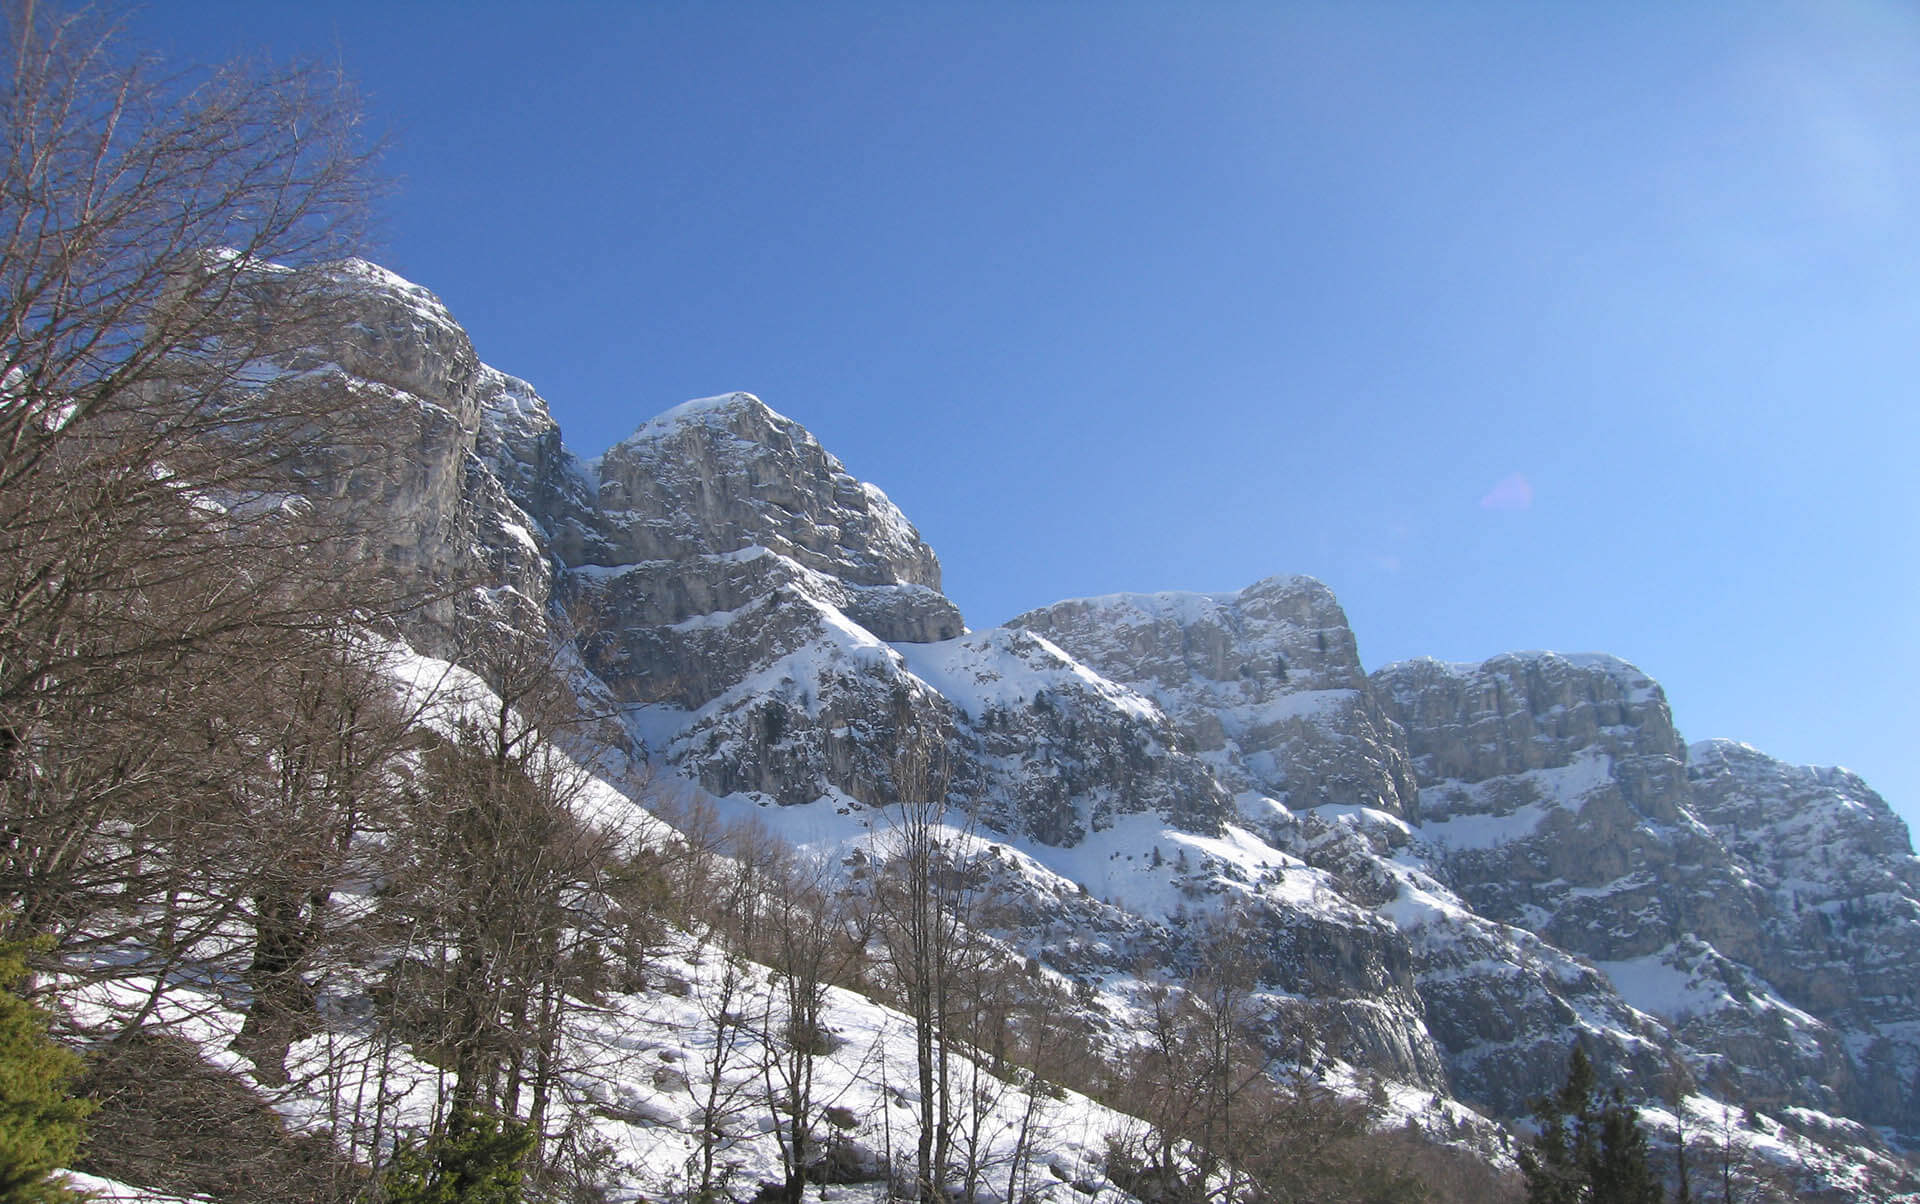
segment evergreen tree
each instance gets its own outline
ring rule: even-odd
[[[383,1183],[386,1204],[520,1204],[523,1160],[532,1148],[535,1134],[527,1127],[483,1112],[455,1112],[449,1119],[445,1130],[422,1143],[397,1150]]]
[[[0,1204],[59,1204],[81,1198],[48,1178],[52,1171],[70,1164],[82,1139],[82,1121],[92,1107],[85,1101],[70,1098],[66,1089],[80,1068],[80,1059],[48,1037],[46,1015],[14,990],[26,974],[19,947],[0,944]]]
[[[1618,1088],[1602,1094],[1590,1061],[1577,1044],[1570,1053],[1567,1080],[1554,1096],[1535,1102],[1534,1115],[1540,1129],[1530,1149],[1521,1151],[1520,1164],[1527,1183],[1527,1204],[1662,1204],[1664,1191],[1648,1166],[1646,1139],[1638,1124],[1638,1115]]]
[[[1628,1105],[1620,1089],[1615,1086],[1608,1095],[1599,1115],[1599,1139],[1589,1174],[1592,1185],[1592,1199],[1599,1204],[1659,1204],[1664,1198],[1663,1188],[1649,1166],[1647,1140],[1638,1123],[1637,1110]]]

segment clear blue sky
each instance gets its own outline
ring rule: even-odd
[[[806,425],[858,475],[885,487],[944,558],[947,588],[977,628],[1062,597],[1123,590],[1230,589],[1281,571],[1322,577],[1344,600],[1369,667],[1418,654],[1473,660],[1518,647],[1613,651],[1662,680],[1687,737],[1733,736],[1789,759],[1857,768],[1911,819],[1920,815],[1920,569],[1920,412],[1920,9],[1894,4],[782,4],[174,3],[140,15],[137,35],[183,56],[336,56],[360,82],[401,186],[384,208],[383,262],[441,294],[490,362],[539,386],[577,452],[591,455],[677,400],[745,388]]]

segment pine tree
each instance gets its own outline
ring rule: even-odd
[[[1646,1138],[1638,1123],[1638,1114],[1617,1087],[1603,1094],[1587,1055],[1577,1044],[1570,1053],[1567,1080],[1555,1095],[1537,1102],[1533,1112],[1540,1129],[1530,1149],[1521,1151],[1520,1164],[1527,1183],[1527,1204],[1661,1204],[1665,1193],[1648,1165]]]
[[[455,1112],[448,1120],[445,1131],[419,1144],[398,1150],[382,1184],[387,1204],[520,1204],[522,1181],[522,1162],[533,1146],[535,1135],[529,1128],[484,1112]]]
[[[82,1139],[82,1122],[92,1106],[67,1094],[68,1085],[80,1069],[80,1059],[48,1037],[46,1015],[14,990],[26,974],[19,946],[0,946],[0,1204],[61,1204],[81,1198],[48,1178],[52,1171],[70,1164]]]
[[[1589,1173],[1595,1204],[1659,1204],[1665,1198],[1663,1189],[1649,1166],[1647,1140],[1638,1123],[1637,1110],[1628,1105],[1620,1089],[1615,1086],[1608,1095],[1599,1115],[1599,1139]]]

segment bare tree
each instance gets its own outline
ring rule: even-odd
[[[608,885],[626,835],[580,814],[592,778],[558,744],[559,734],[582,716],[544,635],[531,635],[476,653],[491,692],[465,701],[450,733],[425,750],[420,778],[405,793],[402,823],[390,835],[381,904],[381,931],[390,945],[415,951],[392,965],[386,992],[391,1023],[446,1070],[438,1127],[456,1139],[478,1117],[497,1115],[532,1132],[536,1164],[543,1153],[564,1071],[567,1026],[601,976]]]
[[[884,950],[890,983],[914,1026],[919,1123],[915,1150],[915,1193],[924,1204],[943,1197],[954,1135],[950,1039],[956,977],[965,932],[963,913],[965,889],[947,826],[949,770],[943,750],[908,733],[892,767],[898,802],[888,813],[878,871],[871,878],[874,931]]]
[[[688,1162],[688,1198],[691,1204],[715,1204],[724,1199],[735,1168],[720,1157],[740,1139],[735,1126],[758,1105],[754,1032],[748,1022],[750,964],[737,950],[716,945],[710,951],[719,961],[718,973],[704,979],[694,992],[702,1023],[691,1041],[688,1080],[698,1126],[696,1147]]]
[[[165,958],[185,950],[208,922],[209,886],[192,867],[221,866],[249,827],[236,777],[256,674],[347,619],[368,620],[405,602],[370,573],[345,570],[346,554],[362,541],[340,514],[300,502],[303,468],[323,445],[351,457],[351,407],[317,389],[262,394],[263,367],[330,319],[328,274],[287,269],[336,256],[358,243],[370,178],[353,96],[324,68],[236,66],[178,72],[123,49],[115,25],[94,13],[14,0],[0,7],[0,123],[7,141],[0,173],[0,739],[0,898],[11,904],[13,932],[54,936],[57,955],[131,935],[124,921],[145,907],[147,952]]]
[[[273,544],[314,539],[318,529],[278,524],[287,466],[343,430],[340,396],[287,398],[271,409],[253,403],[259,366],[329,322],[330,279],[279,267],[331,258],[358,244],[369,183],[355,102],[335,75],[316,67],[265,69],[245,65],[169,73],[155,60],[121,52],[112,24],[23,0],[5,5],[4,212],[0,226],[0,536],[6,552],[0,583],[0,697],[16,745],[35,704],[57,695],[95,695],[130,672],[167,672],[178,656],[231,629],[247,615],[207,591],[176,588],[207,577],[208,530],[235,544],[246,528]],[[297,604],[224,584],[264,623]]]
[[[269,1081],[284,1080],[287,1046],[316,1027],[314,980],[361,949],[358,925],[340,923],[333,906],[335,892],[350,881],[369,882],[376,872],[376,848],[364,836],[391,828],[400,798],[400,759],[420,739],[420,701],[409,707],[397,697],[382,668],[382,648],[355,632],[339,627],[306,654],[277,664],[260,683],[250,830],[260,842],[246,898],[253,941],[242,975],[252,994],[238,1046],[251,1055],[261,1076]]]
[[[1675,1118],[1674,1154],[1675,1158],[1675,1204],[1692,1204],[1694,1197],[1688,1160],[1689,1126],[1689,1099],[1695,1087],[1694,1076],[1678,1053],[1669,1052],[1659,1083],[1661,1097],[1671,1110]]]
[[[835,1100],[818,1089],[815,1072],[818,1059],[830,1053],[836,1040],[825,1022],[830,987],[851,982],[864,951],[859,916],[839,888],[834,866],[822,860],[803,856],[790,849],[771,867],[761,959],[775,974],[775,985],[767,994],[759,1035],[764,1050],[762,1079],[781,1153],[784,1181],[782,1193],[787,1204],[800,1204],[807,1179],[826,1159],[827,1112]]]

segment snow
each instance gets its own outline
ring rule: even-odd
[[[1444,850],[1459,851],[1491,849],[1531,837],[1541,822],[1557,806],[1543,803],[1529,803],[1505,815],[1481,814],[1460,814],[1443,819],[1423,821],[1419,829],[1420,838]]]
[[[624,706],[619,714],[627,729],[641,745],[650,750],[664,750],[692,723],[693,713],[683,708],[667,704],[645,704]]]
[[[1398,892],[1395,898],[1382,905],[1378,910],[1379,914],[1406,932],[1432,927],[1443,931],[1450,926],[1472,923],[1476,917],[1457,897],[1423,874],[1402,873],[1397,875]]]
[[[1671,945],[1657,952],[1634,959],[1596,962],[1596,967],[1605,973],[1623,999],[1635,1009],[1671,1022],[1718,1010],[1731,1004],[1724,985],[1715,979],[1702,976],[1698,966],[1689,967],[1682,963]]]
[[[584,1025],[578,1039],[593,1080],[577,1083],[593,1110],[595,1131],[612,1147],[623,1188],[667,1195],[682,1184],[702,1120],[697,1093],[716,1073],[737,1095],[727,1103],[720,1160],[741,1187],[779,1177],[778,1153],[759,1091],[758,1067],[767,1049],[761,1033],[780,1031],[782,1011],[777,991],[765,970],[750,964],[729,984],[729,963],[715,948],[687,944],[662,969],[686,983],[683,994],[663,992],[618,998]],[[907,1081],[892,1082],[889,1075],[913,1063],[913,1028],[906,1018],[851,992],[831,989],[825,1024],[840,1044],[816,1063],[815,1097],[845,1109],[854,1117],[853,1139],[879,1151],[891,1142],[896,1163],[910,1162],[917,1090]],[[1033,1098],[1016,1086],[992,1079],[985,1129],[993,1158],[1005,1159],[1029,1102],[1037,1107],[1041,1124],[1038,1148],[1077,1177],[1098,1176],[1106,1135],[1133,1122],[1073,1093]],[[746,1020],[743,1029],[716,1043],[712,1017],[730,984],[739,994],[731,1009]],[[1040,1198],[1064,1204],[1073,1197],[1070,1186],[1039,1173],[1027,1184]],[[966,1082],[970,1068],[963,1059],[957,1073]],[[858,1197],[863,1188],[840,1189]]]
[[[812,438],[799,424],[766,406],[757,396],[742,390],[687,401],[673,407],[641,424],[630,435],[615,446],[628,446],[667,436],[686,425],[698,423],[717,427],[725,425],[726,416],[754,406],[764,409],[775,424],[791,428],[796,434],[796,442],[801,437],[812,443]]]
[[[860,480],[857,485],[866,499],[874,527],[869,537],[872,542],[881,547],[894,548],[910,548],[920,543],[919,533],[905,515],[880,487]]]
[[[780,1177],[780,1162],[764,1064],[785,1024],[779,980],[763,967],[734,959],[695,933],[678,932],[647,968],[652,990],[608,997],[576,1009],[564,1061],[571,1069],[553,1121],[572,1115],[610,1153],[610,1199],[658,1198],[685,1192],[690,1158],[701,1146],[703,1088],[716,1077],[725,1087],[720,1162],[737,1188]],[[350,972],[322,985],[323,1030],[289,1049],[290,1087],[257,1089],[295,1131],[329,1132],[346,1142],[378,1113],[387,1143],[430,1122],[446,1088],[444,1072],[365,1023],[366,976]],[[910,1020],[862,996],[832,988],[825,1018],[837,1046],[816,1061],[815,1096],[847,1111],[852,1139],[901,1163],[911,1161],[914,1140],[913,1029]],[[1081,1204],[1068,1180],[1100,1180],[1106,1136],[1139,1124],[1068,1090],[1030,1094],[1020,1077],[977,1076],[963,1056],[956,1071],[982,1098],[987,1160],[998,1168],[982,1200],[998,1201],[1006,1189],[1007,1161],[1024,1124],[1038,1156],[1018,1193],[1041,1204]],[[197,982],[181,978],[163,995],[152,1020],[194,1045],[208,1062],[252,1084],[252,1064],[230,1047],[241,1029],[244,988],[218,974],[202,974]],[[891,830],[842,796],[830,795],[807,807],[759,809],[743,796],[714,801],[725,818],[751,816],[815,857],[836,857],[856,847],[884,846]],[[439,659],[392,644],[386,647],[388,672],[426,722],[445,725],[494,700],[470,673]],[[136,977],[74,986],[67,994],[76,1022],[94,1024],[138,1008],[153,984]],[[588,818],[631,822],[637,809],[612,785],[593,779],[576,799]],[[87,1176],[74,1177],[109,1200],[176,1204],[178,1199]],[[957,823],[943,834],[964,857],[990,846]],[[835,1188],[842,1199],[882,1199],[884,1184]],[[723,1006],[740,1024],[717,1042],[714,1018]],[[346,1151],[363,1160],[375,1153],[361,1146]]]
[[[103,1204],[204,1204],[204,1198],[170,1195],[130,1185],[118,1181],[66,1169],[58,1173],[64,1177],[71,1188],[86,1193],[88,1197]]]
[[[760,544],[748,544],[726,552],[701,554],[687,559],[703,564],[744,563],[767,557],[780,561],[782,571],[791,575],[792,586],[808,589],[819,598],[830,598],[839,591],[857,591],[871,589],[917,589],[922,587],[897,585],[877,586],[850,586],[830,575],[808,567],[791,557]],[[572,577],[595,581],[615,579],[638,570],[656,570],[686,563],[686,561],[644,560],[618,565],[583,564],[568,567],[567,572]]]
[[[373,287],[403,302],[417,316],[431,324],[464,334],[442,301],[431,291],[369,261],[355,257],[328,264],[323,269],[332,280],[350,287]]]
[[[1614,786],[1612,758],[1595,748],[1586,748],[1569,765],[1525,771],[1474,784],[1449,779],[1422,788],[1419,838],[1439,848],[1451,850],[1485,850],[1530,837],[1548,815],[1557,810],[1577,811],[1586,797]],[[1510,801],[1517,792],[1534,800],[1514,807]]]
[[[385,668],[406,711],[445,733],[452,733],[463,718],[476,717],[487,719],[498,713],[499,697],[470,671],[447,661],[420,653],[401,642],[384,643]],[[574,806],[581,817],[630,843],[651,843],[666,838],[669,828],[599,772],[606,767],[585,764],[559,747],[549,747],[542,751],[557,779],[570,783]],[[578,661],[564,659],[555,667],[564,672],[583,673]]]
[[[785,1024],[778,979],[763,967],[727,958],[719,948],[683,932],[648,969],[651,980],[674,988],[611,996],[597,1006],[577,1009],[564,1060],[571,1068],[558,1109],[584,1123],[613,1156],[609,1177],[614,1199],[656,1198],[684,1188],[689,1160],[699,1147],[706,1085],[717,1075],[723,1084],[721,1163],[740,1186],[779,1178],[780,1162],[761,1068]],[[443,1072],[349,1019],[353,1010],[334,1007],[332,1026],[289,1050],[292,1086],[267,1097],[295,1131],[327,1131],[342,1117],[384,1115],[391,1141],[393,1125],[415,1130],[428,1123],[445,1086]],[[852,992],[830,987],[824,1021],[837,1046],[815,1062],[814,1096],[852,1116],[851,1138],[875,1151],[891,1148],[896,1165],[912,1160],[916,1090],[910,1082],[915,1042],[911,1020]],[[1105,1136],[1139,1124],[1069,1090],[1032,1095],[1018,1083],[972,1073],[972,1064],[960,1056],[955,1075],[984,1090],[986,1158],[1002,1168],[993,1175],[996,1201],[1021,1123],[1031,1120],[1036,1172],[1022,1185],[1036,1200],[1067,1204],[1075,1198],[1069,1185],[1044,1173],[1048,1163],[1069,1169],[1071,1179],[1100,1179]],[[213,993],[176,987],[157,1020],[194,1045],[208,1061],[250,1083],[251,1063],[228,1049],[242,1017]],[[86,1175],[71,1174],[76,1186],[98,1190],[104,1200],[172,1204],[182,1199]],[[718,1034],[713,1020],[722,1006],[737,1018],[738,1028]],[[882,1184],[840,1189],[853,1198],[884,1195]],[[135,1003],[143,983],[117,987]]]
[[[520,425],[549,425],[551,421],[545,402],[530,383],[482,363],[477,374],[485,383],[491,384],[494,388],[475,390],[486,399],[490,410],[496,420],[510,420]]]
[[[507,518],[503,515],[500,519],[499,525],[503,533],[537,556],[541,554],[542,549],[532,534],[526,527]]]
[[[1042,637],[1019,629],[995,628],[934,644],[892,644],[917,679],[976,717],[990,707],[1010,708],[1027,704],[1042,690],[1057,690],[1065,686],[1082,689],[1133,718],[1156,725],[1166,722],[1158,707],[1137,692],[1106,679]]]
[[[1251,595],[1288,590],[1308,590],[1331,593],[1322,582],[1311,576],[1292,574],[1268,577],[1238,591],[1212,592],[1186,591],[1126,592],[1072,599],[1053,604],[1084,607],[1096,611],[1129,610],[1148,618],[1190,627],[1217,617],[1220,611],[1231,609]]]
[[[668,988],[608,997],[595,1006],[576,1008],[563,1060],[569,1067],[555,1122],[571,1114],[609,1151],[611,1199],[661,1198],[685,1191],[690,1159],[699,1150],[707,1085],[721,1081],[720,1161],[732,1182],[750,1192],[754,1183],[780,1178],[780,1160],[763,1067],[786,1023],[778,979],[762,966],[728,958],[718,946],[681,932],[649,967],[649,979]],[[429,1122],[445,1088],[444,1072],[355,1022],[343,996],[330,995],[332,1025],[289,1050],[290,1088],[264,1094],[295,1131],[339,1131],[339,1118],[383,1116],[390,1143],[394,1127],[416,1131]],[[913,1027],[909,1019],[855,993],[829,988],[824,1024],[838,1044],[815,1061],[814,1096],[851,1116],[850,1138],[873,1151],[891,1151],[895,1166],[911,1162],[914,1138]],[[957,1057],[956,1080],[983,1092],[985,1158],[998,1169],[988,1199],[999,1200],[1022,1123],[1031,1121],[1035,1165],[1021,1186],[1036,1201],[1067,1204],[1078,1199],[1069,1184],[1045,1173],[1049,1164],[1068,1170],[1068,1179],[1100,1179],[1106,1136],[1140,1123],[1068,1090],[1030,1094],[1019,1075],[1012,1081],[974,1073],[970,1061]],[[215,1064],[249,1083],[251,1064],[228,1048],[242,1017],[214,993],[176,987],[159,1018]],[[102,1190],[104,1200],[173,1204],[178,1198],[76,1174],[77,1184]],[[884,1184],[836,1188],[843,1199],[884,1198]],[[124,984],[122,1006],[136,1002],[143,983]],[[724,1006],[738,1026],[718,1031],[714,1020]]]

